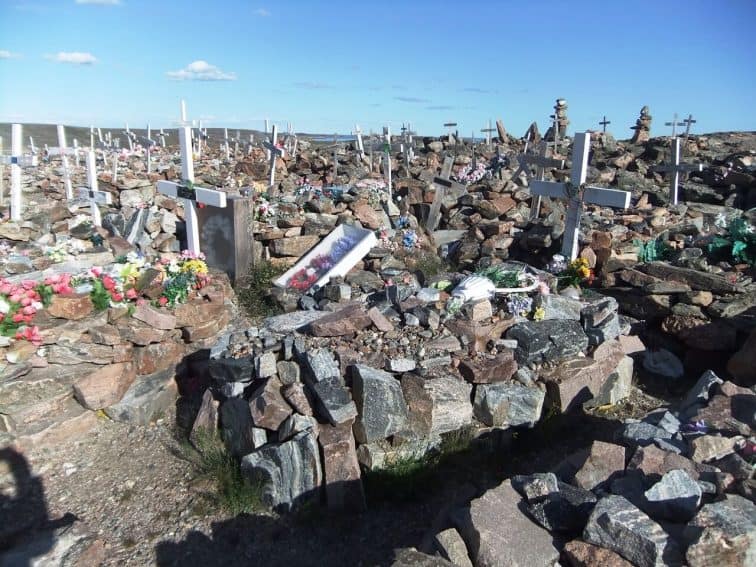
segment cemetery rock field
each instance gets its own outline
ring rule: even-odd
[[[521,138],[508,133],[500,120],[484,140],[419,136],[408,129],[329,142],[295,133],[207,130],[184,126],[164,131],[91,129],[0,124],[5,149],[0,182],[0,565],[477,565],[692,565],[748,566],[756,557],[756,282],[756,132],[693,134],[659,135],[645,106],[628,141],[604,131],[568,132],[567,101],[557,100],[554,124],[543,137],[534,123]]]

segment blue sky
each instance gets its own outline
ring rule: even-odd
[[[693,131],[756,130],[756,40],[752,30],[756,9],[754,0],[518,0],[416,1],[220,0],[212,2],[173,0],[0,0],[0,122],[14,121],[111,126],[172,126],[178,118],[180,98],[186,98],[190,120],[202,118],[209,127],[260,128],[266,116],[283,127],[290,120],[298,131],[348,133],[356,122],[366,131],[389,124],[395,132],[406,121],[422,134],[440,134],[446,121],[456,121],[465,137],[485,127],[488,120],[501,118],[508,130],[519,137],[534,119],[544,131],[556,97],[569,101],[570,132],[594,128],[604,114],[612,121],[609,130],[626,139],[642,105],[650,105],[654,134],[668,133],[662,123],[691,112],[698,121]]]

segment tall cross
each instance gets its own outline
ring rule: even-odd
[[[151,138],[151,128],[148,122],[146,132],[146,136],[142,137],[137,137],[137,139],[141,145],[145,148],[146,153],[147,167],[147,173],[151,173],[151,148],[157,144],[157,142]]]
[[[276,192],[274,187],[275,181],[275,172],[277,160],[279,156],[283,158],[285,154],[285,150],[277,145],[277,125],[273,124],[270,141],[264,141],[264,147],[268,150],[270,163],[268,191],[269,196],[273,196]]]
[[[626,191],[594,187],[585,185],[590,147],[590,134],[586,132],[575,134],[572,151],[572,165],[570,181],[562,182],[531,181],[531,194],[568,200],[566,225],[563,239],[562,254],[567,258],[573,260],[577,258],[580,220],[585,203],[594,204],[616,208],[626,208],[630,205],[631,193]]]
[[[554,153],[559,153],[559,147],[561,144],[560,134],[559,127],[559,118],[556,113],[549,116],[553,122],[552,131],[553,129],[553,143]]]
[[[497,130],[494,128],[492,128],[492,124],[490,119],[489,119],[487,128],[481,129],[481,133],[484,133],[486,136],[486,143],[488,148],[490,148],[491,144],[491,138],[492,140],[491,134]]]
[[[441,215],[441,207],[447,191],[452,190],[458,194],[466,193],[466,186],[462,184],[455,182],[450,179],[454,160],[451,156],[447,156],[443,162],[440,175],[436,176],[431,180],[435,188],[434,198],[429,211],[426,223],[426,229],[430,232],[435,231],[440,221]]]
[[[674,205],[678,204],[678,186],[680,179],[680,173],[684,173],[694,171],[702,171],[704,164],[688,164],[680,162],[681,156],[680,137],[674,137],[671,146],[672,152],[671,163],[667,165],[658,166],[652,169],[655,171],[669,174],[669,197],[670,203]]]
[[[163,130],[163,128],[160,128],[159,134],[160,144],[162,148],[166,148],[166,143],[165,139],[168,134],[166,134]]]
[[[674,113],[672,122],[665,122],[665,126],[671,126],[672,128],[672,138],[676,137],[676,130],[677,126],[682,126],[686,124],[683,122],[678,122],[678,117],[677,113]]]
[[[31,155],[37,155],[38,152],[36,147],[35,146],[34,141],[32,136],[29,136],[30,149]]]
[[[23,155],[22,141],[22,124],[13,124],[11,128],[11,154],[8,156],[0,155],[0,164],[5,165],[10,165],[11,177],[10,213],[12,221],[20,221],[22,212],[21,193],[21,167],[33,167],[37,165],[37,156],[27,156]],[[0,138],[0,152],[2,149],[2,143]],[[0,170],[0,178],[3,174]],[[0,190],[0,196],[4,197]]]
[[[48,155],[60,155],[62,159],[66,197],[69,200],[73,198],[73,192],[67,155],[74,155],[75,151],[67,146],[65,134],[65,130],[63,125],[57,125],[58,147],[53,147],[48,150]]]
[[[78,141],[75,137],[73,140],[73,146],[74,154],[73,152],[75,166],[78,168],[80,164],[80,152],[79,148]]]
[[[603,120],[599,122],[599,126],[600,124],[603,128],[603,133],[606,133],[606,126],[612,122],[607,120],[605,114],[603,117]]]
[[[240,130],[236,130],[236,135],[233,139],[234,145],[234,158],[236,159],[238,155],[239,143],[241,139],[241,137]]]
[[[157,188],[159,193],[179,199],[184,207],[187,241],[187,249],[194,254],[200,254],[199,228],[195,203],[222,208],[226,208],[226,192],[194,186],[194,178],[193,159],[191,145],[191,127],[183,126],[178,128],[181,152],[182,176],[183,183],[164,181],[158,181]]]
[[[451,142],[452,136],[453,136],[452,131],[457,126],[457,122],[448,122],[443,124],[444,127],[448,129],[448,141]],[[456,137],[455,139],[455,146],[456,144]]]
[[[110,205],[112,201],[111,193],[98,190],[98,183],[96,169],[96,159],[95,152],[90,149],[86,154],[87,180],[88,187],[79,187],[78,190],[79,197],[88,201],[90,205],[93,225],[98,227],[102,226],[101,215],[99,204]]]
[[[562,169],[564,166],[564,160],[547,157],[549,147],[547,143],[541,142],[539,154],[535,155],[526,153],[518,156],[519,167],[513,178],[519,177],[520,172],[524,172],[529,179],[529,185],[531,185],[531,179],[537,181],[543,181],[545,177],[545,170],[551,168]],[[541,200],[541,195],[534,195],[531,204],[531,219],[537,218],[540,212]],[[536,170],[535,177],[531,176],[531,167],[536,166]]]
[[[126,123],[125,126],[125,131],[123,132],[126,136],[129,147],[129,151],[132,152],[134,151],[134,145],[135,135],[130,131],[128,123]]]

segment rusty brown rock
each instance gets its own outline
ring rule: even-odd
[[[565,545],[563,552],[572,567],[633,567],[633,564],[629,562],[616,553],[614,551],[578,540],[574,540]]]
[[[153,328],[161,330],[173,330],[176,326],[176,317],[167,311],[155,308],[147,304],[143,304],[136,307],[132,316],[135,319],[143,322]]]
[[[134,350],[134,360],[136,364],[137,373],[141,375],[150,374],[169,368],[179,362],[184,354],[184,346],[174,341],[167,341],[165,342],[152,344],[142,347],[136,347]]]
[[[308,328],[311,335],[321,337],[331,337],[349,335],[366,328],[372,324],[372,318],[359,305],[353,304],[338,311],[334,312],[311,323]]]
[[[74,397],[85,407],[91,410],[98,410],[112,405],[119,402],[136,377],[136,372],[133,364],[129,362],[124,362],[105,366],[75,381],[73,385]]]
[[[281,425],[292,412],[292,408],[286,401],[281,393],[282,384],[277,378],[273,377],[268,379],[256,389],[249,399],[249,405],[253,423],[257,427],[268,429],[273,431],[277,431]]]
[[[78,294],[69,296],[57,295],[53,295],[50,305],[47,308],[47,312],[50,316],[70,320],[79,320],[88,317],[95,309],[89,294]]]
[[[463,377],[469,382],[476,384],[484,384],[507,381],[511,379],[513,374],[517,371],[518,366],[515,360],[513,351],[506,351],[493,358],[487,359],[469,359],[461,361],[459,365],[459,370]]]
[[[352,421],[335,426],[328,424],[320,426],[319,442],[322,449],[327,501],[329,509],[358,512],[366,510],[366,503],[361,478],[361,473],[356,450],[356,445],[352,429]]]

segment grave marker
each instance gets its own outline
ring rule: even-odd
[[[492,147],[491,146],[492,136],[492,132],[498,131],[496,130],[498,129],[492,128],[492,123],[490,119],[489,119],[487,128],[481,129],[481,133],[484,133],[486,136],[486,143],[488,148]]]
[[[444,160],[440,175],[433,178],[432,183],[436,189],[434,197],[428,216],[426,223],[426,228],[430,233],[437,229],[440,220],[441,206],[448,190],[460,195],[466,192],[466,186],[462,184],[455,182],[450,179],[454,160],[451,156],[447,156]]]
[[[130,131],[128,123],[126,123],[125,126],[125,131],[123,132],[126,136],[129,147],[129,151],[132,152],[134,151],[134,147],[135,135]]]
[[[677,113],[674,113],[672,122],[665,122],[665,126],[671,126],[672,128],[672,138],[676,138],[676,130],[677,126],[682,126],[686,124],[683,122],[678,122],[678,117]]]
[[[538,155],[524,154],[518,156],[519,167],[513,178],[519,176],[520,172],[525,172],[530,186],[531,179],[543,181],[545,177],[545,172],[547,168],[563,169],[564,165],[564,160],[547,157],[549,145],[545,141],[539,145],[540,149]],[[531,205],[531,219],[537,218],[539,214],[541,203],[541,195],[533,195]],[[531,176],[531,167],[536,166],[536,172],[535,176]]]
[[[576,134],[573,141],[571,175],[570,181],[562,182],[532,181],[531,186],[531,194],[568,200],[566,225],[563,238],[562,253],[566,258],[573,260],[577,257],[580,219],[585,203],[594,204],[616,208],[626,208],[630,205],[631,192],[589,186],[585,186],[590,148],[590,134],[586,132]]]
[[[681,156],[680,137],[674,137],[671,146],[672,152],[671,159],[671,163],[667,165],[663,165],[653,168],[654,171],[669,174],[669,199],[671,204],[678,205],[678,186],[680,179],[680,174],[695,171],[703,171],[703,164],[691,164],[681,163]]]
[[[606,133],[606,126],[609,124],[611,124],[611,121],[607,121],[605,114],[603,117],[603,120],[599,122],[599,126],[600,124],[603,128],[603,133]]]
[[[159,193],[178,199],[183,203],[186,226],[187,249],[194,254],[200,254],[199,228],[195,203],[222,208],[226,207],[226,192],[194,186],[194,174],[192,152],[190,145],[191,128],[187,126],[179,127],[179,139],[181,151],[182,175],[182,183],[166,181],[158,181],[157,188]]]
[[[48,155],[60,155],[62,159],[62,163],[64,176],[64,182],[67,199],[73,199],[73,192],[68,161],[68,155],[72,155],[76,152],[72,148],[68,148],[65,136],[64,125],[58,125],[57,127],[58,147],[53,147],[48,150]]]
[[[224,153],[224,157],[226,162],[230,161],[230,140],[228,134],[228,129],[224,127],[224,136],[223,141]]]
[[[449,123],[444,123],[444,127],[448,129],[448,141],[450,144],[453,137],[452,130],[452,129],[457,127],[457,123],[455,122],[447,122]],[[456,137],[454,137],[454,145],[456,145]]]
[[[20,221],[22,212],[21,193],[21,167],[33,167],[37,165],[37,156],[27,156],[23,155],[22,146],[22,124],[13,124],[11,128],[11,152],[9,156],[1,155],[2,147],[2,143],[0,138],[0,164],[10,166],[11,189],[10,202],[10,218],[14,221]],[[0,185],[0,197],[4,203],[4,194]],[[2,177],[2,171],[0,171],[0,177]]]
[[[151,138],[151,128],[148,122],[146,130],[146,136],[141,136],[137,138],[137,141],[145,148],[147,165],[147,173],[151,172],[151,147],[157,145],[157,142]]]
[[[355,125],[355,129],[353,133],[356,137],[356,148],[359,155],[360,159],[364,158],[365,153],[364,148],[362,136],[362,132],[359,125]]]
[[[86,154],[87,180],[88,187],[78,187],[79,197],[88,201],[90,205],[93,225],[100,228],[102,224],[101,216],[99,204],[110,205],[112,201],[112,197],[109,192],[99,191],[96,169],[96,158],[94,150],[89,150]]]
[[[269,196],[274,196],[275,172],[277,159],[279,156],[283,158],[285,154],[285,150],[277,145],[277,127],[274,123],[272,130],[270,141],[265,140],[264,145],[268,151],[270,164],[268,191]]]
[[[392,177],[391,154],[391,138],[390,127],[384,127],[383,132],[385,139],[385,147],[384,147],[386,162],[385,174],[390,201],[392,197]]]
[[[697,120],[693,119],[692,114],[690,114],[686,119],[682,121],[686,126],[685,134],[683,144],[683,151],[686,149],[691,127],[691,125],[697,122]]]

